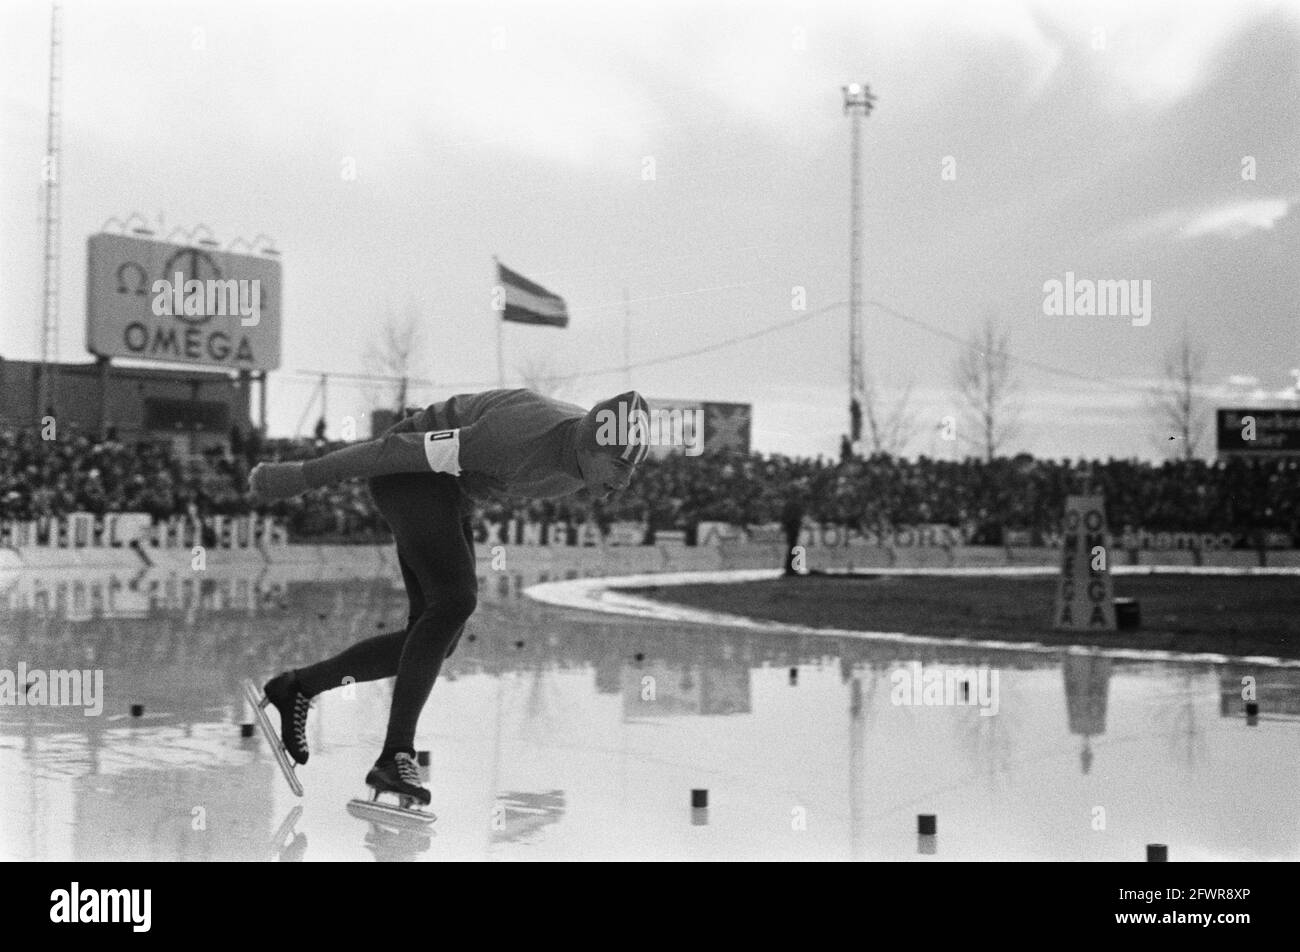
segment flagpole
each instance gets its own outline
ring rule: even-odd
[[[626,389],[631,390],[630,340],[630,307],[628,290],[625,286],[623,295],[624,299],[623,353],[624,361],[624,384]]]
[[[499,314],[496,321],[497,327],[496,335],[497,341],[497,354],[498,388],[505,388],[505,377],[503,343],[503,328],[504,320]]]
[[[498,387],[504,390],[505,380],[504,345],[503,338],[504,310],[498,312],[494,310],[494,318],[496,325],[496,348]],[[496,285],[504,295],[504,288],[499,284],[500,278],[500,268],[498,258],[493,255],[494,269],[493,280],[499,283]]]

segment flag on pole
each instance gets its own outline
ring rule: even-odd
[[[498,283],[503,292],[502,305],[502,320],[507,321],[565,328],[568,323],[567,307],[564,299],[497,262]]]

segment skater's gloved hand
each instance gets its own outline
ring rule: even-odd
[[[250,474],[250,491],[256,501],[267,502],[288,498],[306,492],[309,487],[304,476],[302,462],[263,462],[254,467]]]

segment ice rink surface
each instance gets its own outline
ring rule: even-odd
[[[239,725],[252,722],[238,684],[323,658],[360,639],[404,624],[406,607],[400,584],[388,578],[299,580],[270,571],[161,574],[81,569],[14,573],[0,579],[0,669],[103,671],[103,713],[87,717],[80,706],[0,705],[0,858],[14,860],[526,860],[530,859],[1143,860],[1147,843],[1168,843],[1170,860],[1300,860],[1300,669],[1115,660],[1092,655],[917,646],[614,617],[540,604],[521,595],[538,578],[484,571],[479,611],[438,682],[420,723],[418,747],[431,753],[428,779],[438,820],[428,835],[384,829],[346,813],[383,738],[391,682],[368,683],[323,694],[311,712],[304,798],[294,798],[260,735],[243,739]],[[904,703],[904,686],[954,683],[957,703]],[[1245,716],[1242,678],[1254,678],[1260,716]],[[937,837],[918,837],[917,814],[937,815]],[[691,809],[693,789],[708,790],[708,810]]]

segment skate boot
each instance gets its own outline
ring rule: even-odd
[[[392,759],[379,762],[366,775],[366,783],[371,789],[370,800],[351,800],[348,806],[350,812],[359,817],[399,827],[426,827],[436,819],[435,814],[420,808],[431,803],[431,793],[419,784],[420,777],[415,760],[408,753],[399,751]],[[396,797],[396,805],[379,800],[381,794]]]
[[[409,754],[399,751],[392,760],[379,762],[367,773],[366,782],[376,793],[391,793],[398,796],[399,801],[409,801],[404,806],[417,803],[422,806],[429,804],[431,800],[430,792],[419,784],[420,778],[416,762]]]
[[[305,722],[307,700],[303,698],[301,721],[302,727],[297,730],[290,729],[294,719],[294,710],[299,707],[296,697],[302,697],[292,688],[293,697],[286,701],[279,691],[284,686],[276,684],[289,676],[283,675],[267,684],[267,689],[275,691],[282,701],[277,706],[281,713],[281,732],[277,733],[265,709],[272,704],[273,700],[257,688],[251,679],[243,679],[242,686],[244,695],[254,714],[257,723],[294,795],[301,797],[304,790],[294,771],[295,760],[301,763],[306,761]],[[292,755],[284,740],[293,738],[296,734],[301,734],[300,756]],[[286,709],[290,713],[286,722]]]
[[[265,696],[280,714],[280,736],[286,750],[297,764],[304,764],[308,761],[309,753],[306,735],[306,722],[311,700],[299,690],[297,679],[292,672],[285,672],[268,682],[263,688]]]

